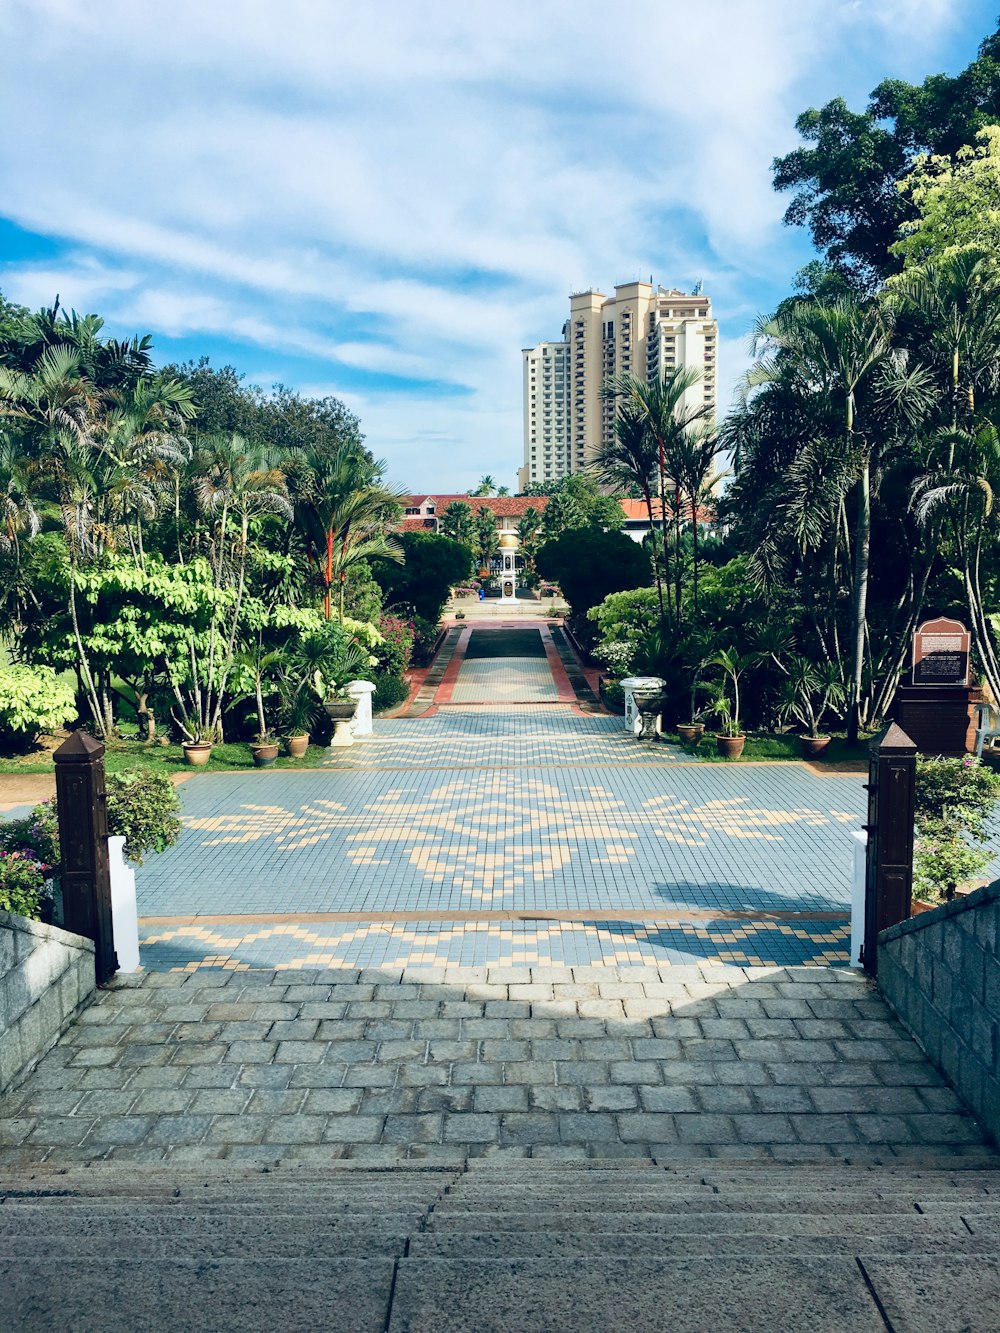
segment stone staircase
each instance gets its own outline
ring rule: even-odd
[[[897,1333],[995,1333],[1000,1326],[1000,1159],[983,1149],[959,1156],[865,1165],[722,1161],[665,1165],[643,1158],[566,1163],[527,1159],[477,1158],[465,1170],[410,1166],[374,1170],[360,1163],[261,1170],[228,1165],[146,1167],[100,1163],[88,1168],[45,1166],[15,1170],[0,1186],[0,1331],[47,1330],[342,1330],[346,1333],[506,1333],[741,1330],[893,1330]]]

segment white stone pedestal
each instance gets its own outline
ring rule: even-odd
[[[376,687],[374,683],[364,680],[353,680],[346,687],[346,692],[356,700],[356,712],[351,727],[354,738],[363,741],[371,738],[373,734],[373,716],[372,697]]]
[[[635,692],[659,693],[665,688],[665,682],[662,678],[650,677],[629,677],[620,681],[625,697],[625,715],[624,728],[629,734],[639,736],[642,732],[642,719],[635,702]],[[662,724],[658,716],[655,726],[656,734],[662,734]]]
[[[123,851],[125,840],[124,836],[109,836],[108,841],[114,946],[118,961],[118,971],[125,973],[133,973],[141,969],[138,939],[136,892],[134,871],[125,859]]]

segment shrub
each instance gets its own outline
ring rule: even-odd
[[[621,532],[582,528],[566,531],[541,547],[536,560],[538,570],[543,579],[558,583],[575,616],[581,616],[615,592],[645,587],[652,581],[652,570],[649,557],[643,548]]]
[[[916,833],[914,863],[914,889],[917,897],[926,900],[950,898],[958,885],[982,872],[994,858],[985,845],[989,837],[987,821],[1000,794],[1000,778],[971,756],[960,759],[917,759],[915,813]]]
[[[0,668],[0,732],[16,744],[23,745],[32,743],[40,733],[55,731],[76,715],[76,704],[73,689],[59,679],[54,669],[44,666],[12,665]]]
[[[410,664],[414,643],[414,629],[410,623],[395,615],[383,614],[379,622],[379,628],[383,641],[374,652],[377,659],[376,668],[381,674],[401,677]]]
[[[45,886],[45,873],[48,868],[27,852],[16,850],[0,850],[0,909],[22,916],[37,919],[40,914],[41,903]]]
[[[439,632],[439,621],[417,615],[413,619],[412,624],[414,635],[414,642],[413,657],[415,664],[422,666],[428,663]]]
[[[59,841],[55,802],[53,798],[38,805],[24,818],[0,824],[0,851],[19,851],[29,855],[49,868],[57,866],[60,858]]]
[[[388,710],[403,704],[409,697],[409,683],[398,676],[387,674],[377,674],[374,681],[376,689],[372,697],[374,711],[379,712]]]
[[[137,770],[107,777],[107,806],[108,828],[111,835],[125,837],[124,854],[139,866],[148,852],[162,852],[177,840],[181,827],[179,818],[180,804],[176,791],[168,776],[151,770]]]

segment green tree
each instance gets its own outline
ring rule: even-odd
[[[448,505],[440,516],[441,533],[473,550],[476,538],[476,526],[472,507],[463,501],[455,501]]]
[[[558,583],[575,616],[581,616],[604,600],[609,594],[647,586],[650,581],[650,569],[648,557],[638,544],[619,531],[606,532],[592,528],[580,528],[566,531],[543,545],[538,553],[537,566],[542,577]]]
[[[472,569],[472,557],[467,547],[447,537],[429,532],[415,531],[401,534],[400,541],[404,556],[403,565],[397,566],[383,561],[373,562],[373,572],[383,589],[387,604],[400,603],[413,608],[416,615],[436,623],[453,586],[468,578]]]
[[[976,60],[957,76],[931,75],[918,86],[889,78],[873,90],[865,112],[852,112],[841,97],[801,113],[795,125],[805,144],[773,162],[774,189],[795,191],[784,217],[788,225],[807,226],[814,245],[824,255],[828,265],[859,290],[872,291],[886,275],[898,270],[901,261],[889,251],[902,224],[912,218],[912,205],[896,188],[920,153],[952,156],[989,123],[1000,121],[1000,30],[985,38]]]
[[[920,155],[911,171],[899,183],[899,192],[911,202],[914,216],[900,224],[899,237],[888,250],[902,262],[905,271],[943,261],[963,251],[974,251],[977,257],[991,256],[995,266],[1000,249],[1000,125],[989,125],[977,134],[977,146],[965,145],[954,156]]]

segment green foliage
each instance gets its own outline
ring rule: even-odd
[[[54,798],[39,804],[25,817],[0,823],[0,850],[24,852],[42,864],[45,870],[58,865],[60,853],[57,818]]]
[[[382,636],[382,641],[376,652],[376,669],[383,674],[401,677],[410,665],[415,637],[413,625],[397,616],[386,614],[379,619],[379,630]]]
[[[472,557],[466,547],[450,538],[427,532],[404,532],[400,537],[405,563],[399,566],[380,561],[373,563],[373,572],[384,591],[386,604],[411,608],[415,614],[437,622],[448,598],[451,587],[468,578],[472,570]]]
[[[373,711],[378,712],[387,711],[402,705],[409,697],[410,687],[407,681],[396,675],[389,673],[377,673],[374,678],[376,689],[372,697]]]
[[[979,132],[976,146],[964,145],[953,157],[930,155],[918,157],[914,167],[899,184],[900,192],[911,200],[915,216],[901,225],[899,239],[889,247],[891,253],[901,259],[905,270],[933,263],[965,249],[973,249],[989,254],[995,263],[1000,247],[1000,125],[990,125]]]
[[[917,758],[915,821],[914,889],[917,896],[927,900],[951,897],[958,885],[982,872],[994,857],[984,845],[989,837],[988,821],[1000,796],[1000,777],[971,757],[961,759]]]
[[[998,31],[982,42],[978,58],[957,76],[932,75],[919,86],[888,78],[874,89],[865,112],[852,112],[842,98],[804,112],[795,124],[805,144],[773,163],[775,189],[795,191],[785,215],[786,224],[808,226],[815,247],[826,256],[827,264],[857,287],[868,288],[899,267],[899,260],[889,252],[901,224],[912,217],[912,208],[896,187],[911,167],[915,153],[952,154],[972,141],[986,123],[1000,121],[1000,35]]]
[[[23,746],[32,743],[39,734],[56,730],[76,716],[75,694],[71,687],[59,679],[55,670],[48,666],[9,665],[0,668],[0,737],[5,743]]]
[[[108,834],[125,837],[124,854],[138,865],[142,865],[144,856],[150,852],[160,853],[177,841],[181,829],[180,802],[173,784],[167,775],[147,770],[106,776]]]
[[[646,586],[652,577],[649,558],[639,545],[619,531],[602,532],[598,529],[577,529],[565,532],[559,537],[544,544],[538,554],[537,563],[539,575],[558,583],[574,614],[582,616],[612,593]]]
[[[0,910],[11,912],[20,916],[37,919],[40,913],[45,877],[43,868],[28,852],[0,850]]]

